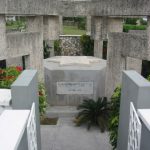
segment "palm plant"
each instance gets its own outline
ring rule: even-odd
[[[109,104],[107,101],[107,98],[103,97],[105,98],[99,98],[97,99],[99,100],[95,101],[91,99],[84,100],[83,103],[78,106],[78,110],[80,110],[80,111],[77,117],[76,117],[74,122],[75,122],[77,126],[79,126],[85,123],[87,124],[87,128],[90,129],[91,125],[95,125],[99,126],[99,127],[101,131],[102,132],[103,132],[108,129],[109,111],[110,113]]]

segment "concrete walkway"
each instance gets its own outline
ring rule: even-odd
[[[72,123],[73,118],[70,118],[66,117],[64,118],[60,118],[56,126],[41,126],[42,150],[111,150],[111,145],[110,147],[108,133],[103,133],[105,134],[100,133],[99,129],[93,128],[92,127],[90,131],[87,131],[86,127],[75,127],[73,121]]]

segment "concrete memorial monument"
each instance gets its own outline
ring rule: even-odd
[[[49,104],[54,105],[71,105],[75,106],[82,102],[83,100],[88,98],[95,99],[95,100],[99,97],[105,96],[104,90],[105,88],[105,79],[106,61],[98,58],[93,57],[79,56],[59,56],[57,57],[53,57],[45,60],[44,64],[45,70],[45,78],[46,86],[48,94],[48,98]]]

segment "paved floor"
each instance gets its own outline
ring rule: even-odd
[[[99,129],[93,128],[92,127],[90,131],[87,131],[86,127],[75,127],[72,121],[73,118],[69,118],[65,117],[66,118],[60,118],[57,125],[55,126],[41,126],[42,150],[111,150],[111,145],[110,147],[108,133],[103,133],[105,134],[100,133]]]

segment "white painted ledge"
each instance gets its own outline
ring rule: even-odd
[[[9,89],[0,89],[0,106],[10,106],[11,100],[11,90]]]
[[[150,109],[139,109],[138,112],[138,114],[140,118],[143,122],[145,125],[149,130],[150,132]]]
[[[27,125],[27,123],[30,111],[28,110],[5,110],[0,117],[0,150],[17,150],[17,149],[22,138],[24,132]]]

